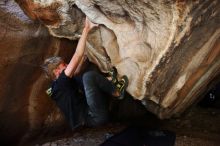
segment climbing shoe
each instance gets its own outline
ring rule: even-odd
[[[121,80],[116,83],[115,86],[116,84],[116,89],[118,90],[120,94],[117,98],[120,100],[124,98],[125,92],[128,85],[128,78],[125,74],[124,76],[122,76]]]
[[[108,77],[111,77],[110,81],[114,84],[116,84],[118,82],[117,77],[117,69],[114,67],[112,67],[108,73]]]

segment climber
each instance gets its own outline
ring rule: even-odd
[[[96,126],[101,125],[107,122],[109,118],[108,107],[108,97],[104,94],[108,94],[119,98],[123,98],[125,90],[128,84],[128,80],[126,76],[124,76],[118,80],[117,77],[117,72],[116,68],[112,68],[109,72],[108,79],[102,75],[97,72],[93,71],[89,71],[83,74],[83,78],[78,75],[84,59],[84,54],[87,36],[90,30],[98,25],[91,22],[86,18],[85,22],[85,26],[75,52],[70,61],[69,64],[66,64],[61,57],[53,57],[46,59],[44,63],[43,68],[46,73],[53,81],[52,86],[47,90],[47,94],[55,101],[57,105],[63,113],[66,119],[69,123],[72,129],[74,129],[80,125],[91,126]]]

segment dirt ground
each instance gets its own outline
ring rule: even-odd
[[[74,132],[71,136],[66,138],[62,138],[49,142],[42,144],[37,144],[34,146],[95,146],[99,145],[105,141],[109,137],[115,134],[132,125],[135,125],[162,130],[168,130],[176,133],[176,137],[175,146],[220,146],[220,109],[216,108],[202,108],[197,106],[192,108],[181,116],[180,118],[175,118],[167,120],[160,120],[151,114],[147,115],[143,118],[138,120],[138,122],[116,123],[110,123],[102,127],[96,128],[91,128],[81,129]]]

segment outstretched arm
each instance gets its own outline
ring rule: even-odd
[[[75,52],[72,58],[67,66],[67,67],[64,72],[65,72],[66,76],[71,77],[75,74],[75,70],[76,71],[79,64],[83,57],[85,49],[87,36],[89,32],[93,27],[98,26],[98,25],[93,23],[88,20],[88,18],[86,18],[85,22],[85,26],[82,33],[81,37],[79,41]]]
[[[86,68],[84,68],[87,64],[88,63],[87,60],[87,56],[85,54],[85,52],[82,58],[75,71],[73,75],[74,76],[79,74]]]

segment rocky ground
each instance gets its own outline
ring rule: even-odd
[[[176,139],[175,146],[220,146],[220,109],[215,108],[202,108],[198,106],[192,108],[180,117],[167,120],[159,120],[152,115],[148,115],[137,123],[132,122],[132,125],[139,125],[150,128],[154,128],[164,130],[168,130],[172,131],[176,133]],[[127,127],[131,125],[131,123],[111,123],[102,127],[96,128],[78,129],[80,130],[75,131],[72,135],[65,138],[59,138],[50,142],[42,142],[34,146],[96,146],[104,142],[106,138],[121,131]]]

